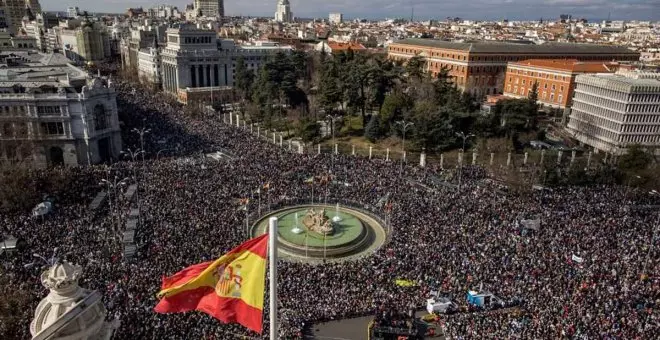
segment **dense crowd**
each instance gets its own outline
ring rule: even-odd
[[[392,234],[387,244],[374,254],[352,262],[315,264],[279,262],[278,288],[281,338],[300,338],[311,323],[372,314],[379,304],[422,307],[431,290],[452,298],[461,307],[466,307],[466,291],[482,287],[507,302],[517,301],[515,311],[487,312],[468,309],[440,318],[439,325],[450,338],[567,338],[652,339],[659,334],[659,252],[648,253],[659,212],[628,207],[660,202],[644,193],[619,187],[567,187],[532,193],[507,193],[488,183],[484,169],[465,167],[462,190],[436,184],[441,169],[406,166],[403,181],[396,163],[344,155],[331,157],[292,153],[252,134],[248,129],[228,127],[219,116],[194,117],[183,115],[181,106],[127,83],[118,83],[118,104],[124,126],[151,129],[144,139],[147,161],[121,161],[110,166],[60,169],[79,179],[66,192],[58,193],[55,211],[44,219],[31,218],[28,212],[16,212],[0,217],[5,232],[27,240],[28,251],[2,261],[11,282],[1,289],[29,292],[29,302],[24,309],[22,332],[15,339],[29,338],[28,325],[37,302],[47,294],[38,279],[39,269],[23,266],[34,261],[31,253],[50,254],[55,246],[61,258],[84,266],[81,286],[102,292],[109,318],[120,317],[121,325],[113,339],[227,339],[239,334],[257,336],[236,325],[225,325],[200,312],[160,315],[153,312],[162,277],[190,265],[216,258],[245,240],[244,212],[237,209],[239,199],[251,196],[268,182],[271,205],[295,198],[309,199],[311,189],[304,179],[331,173],[340,185],[327,184],[325,190],[329,200],[348,200],[374,206],[389,193]],[[138,251],[132,259],[122,257],[121,232],[129,205],[119,194],[112,210],[93,215],[87,208],[104,177],[130,177],[135,169],[139,181],[142,219],[137,236]],[[540,230],[522,232],[519,220],[538,217],[542,220]],[[124,148],[141,148],[139,136],[124,128]],[[221,150],[234,157],[217,161],[200,155]],[[412,287],[398,287],[393,280],[402,278],[417,283]],[[249,209],[255,212],[257,201],[252,199]],[[578,263],[572,259],[574,254],[585,261]]]

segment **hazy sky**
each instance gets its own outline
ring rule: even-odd
[[[564,13],[571,14],[575,17],[584,17],[590,19],[605,19],[610,12],[612,19],[660,20],[660,0],[391,0],[290,0],[294,16],[307,17],[327,17],[328,12],[341,12],[347,18],[359,17],[364,18],[409,17],[411,13],[411,3],[415,4],[415,17],[420,19],[435,18],[443,19],[448,16],[470,19],[526,19],[555,18]],[[83,0],[39,0],[45,10],[64,10],[69,6],[77,6],[82,10],[105,12],[124,12],[127,7],[150,7],[156,4],[166,3],[178,6],[182,11],[191,0],[99,0],[95,1]],[[225,10],[227,15],[273,16],[277,0],[225,0]]]

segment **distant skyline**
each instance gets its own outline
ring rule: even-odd
[[[317,17],[326,18],[330,12],[342,12],[345,18],[365,18],[369,19],[384,18],[410,18],[413,3],[415,10],[415,20],[443,19],[449,16],[473,20],[523,20],[554,19],[563,13],[586,18],[591,21],[602,20],[610,15],[613,20],[647,20],[656,21],[660,20],[660,0],[443,0],[402,0],[398,1],[382,0],[290,0],[292,11],[296,17],[312,18]],[[68,6],[77,6],[82,10],[94,12],[124,13],[128,7],[142,7],[147,8],[160,4],[176,5],[182,12],[192,0],[109,0],[94,2],[79,0],[40,0],[42,7],[48,11],[65,11]],[[230,16],[273,16],[277,0],[225,0],[225,13]]]

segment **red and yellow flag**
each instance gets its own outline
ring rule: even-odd
[[[263,310],[268,233],[240,245],[218,259],[214,261],[205,262],[188,267],[170,277],[163,278],[161,291],[157,295],[160,301],[154,309],[157,313],[173,313],[197,310],[204,312],[226,323],[236,322],[258,333],[262,333],[262,314]]]

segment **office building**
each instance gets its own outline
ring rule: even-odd
[[[70,18],[76,18],[78,17],[80,12],[78,7],[68,7],[67,10],[67,16]]]
[[[59,33],[62,45],[62,51],[68,58],[76,62],[91,62],[103,60],[111,56],[110,41],[108,31],[102,23],[98,22],[91,22],[85,18],[78,27],[71,29],[61,29]]]
[[[290,6],[289,0],[278,0],[276,11],[274,16],[276,22],[283,22],[287,23],[293,21],[293,15],[291,11]]]
[[[635,144],[654,150],[656,155],[660,154],[660,73],[622,70],[613,74],[598,74],[580,75],[576,77],[576,86],[567,129],[578,141],[592,147],[597,151],[601,151],[617,156],[625,153],[628,146]]]
[[[447,69],[455,84],[461,89],[479,97],[491,94],[499,94],[504,92],[504,80],[507,63],[531,59],[574,59],[580,61],[639,61],[639,53],[620,46],[561,43],[545,43],[540,45],[503,42],[484,41],[459,43],[428,39],[406,39],[388,45],[388,58],[405,61],[414,56],[420,56],[426,60],[426,69],[435,76],[443,68]]]
[[[343,19],[343,14],[341,13],[330,13],[329,16],[329,22],[332,24],[338,24],[342,23]]]
[[[572,97],[575,84],[575,77],[580,74],[591,73],[609,73],[617,71],[620,63],[612,62],[583,62],[572,59],[532,59],[518,62],[509,62],[505,76],[504,95],[508,97],[521,98],[527,98],[531,92],[534,83],[537,84],[538,103],[545,106],[563,109],[570,105],[570,101]]]
[[[122,147],[119,123],[117,115],[116,93],[111,81],[89,76],[86,71],[74,66],[61,54],[9,50],[0,52],[0,62],[4,70],[0,77],[0,158],[3,162],[31,164],[37,167],[44,167],[48,165],[67,165],[71,166],[93,164],[118,158]]]
[[[138,75],[140,82],[148,85],[155,89],[160,89],[162,85],[161,60],[161,50],[156,46],[152,46],[138,51]]]
[[[2,9],[2,13],[0,15],[3,19],[5,27],[9,30],[10,33],[14,34],[18,33],[21,27],[23,18],[24,18],[27,12],[26,7],[29,1],[25,0],[2,0],[0,3],[0,8]]]
[[[197,15],[199,15],[210,18],[220,18],[224,17],[224,0],[194,0],[194,8]]]

